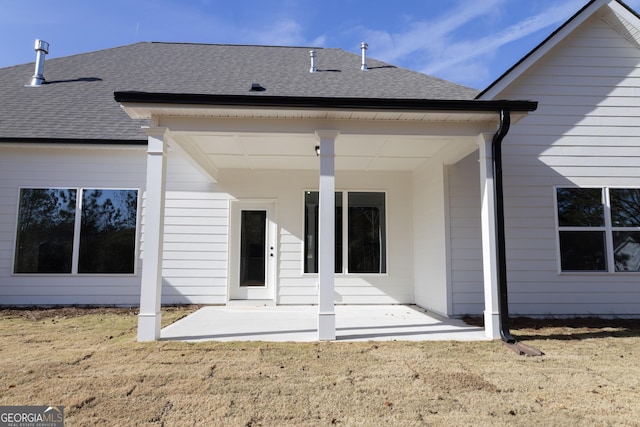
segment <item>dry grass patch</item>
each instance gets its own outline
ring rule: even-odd
[[[256,343],[243,342],[229,343],[135,342],[136,312],[122,309],[96,310],[67,309],[60,311],[0,310],[0,405],[64,404],[67,425],[209,425],[254,426],[383,425],[476,426],[525,425],[640,426],[640,327],[637,322],[597,324],[591,321],[582,325],[514,322],[514,333],[546,353],[542,358],[519,357],[496,342]],[[162,314],[165,325],[185,315],[190,308],[170,308]]]

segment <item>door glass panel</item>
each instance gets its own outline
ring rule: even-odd
[[[318,243],[319,232],[318,228],[319,222],[319,193],[309,191],[305,193],[305,246],[304,269],[305,273],[318,273],[318,260],[319,262],[318,252],[319,248]]]
[[[263,210],[244,210],[241,212],[240,249],[240,286],[245,287],[250,287],[265,286],[266,258],[266,218],[267,212]]]

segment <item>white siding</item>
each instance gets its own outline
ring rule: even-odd
[[[167,179],[163,257],[163,281],[162,304],[185,303],[210,304],[224,304],[227,300],[228,237],[229,195],[219,189],[191,166],[186,160],[174,152],[169,152],[167,166]]]
[[[480,177],[478,152],[475,152],[448,168],[450,230],[451,283],[452,315],[461,316],[468,314],[480,314],[484,311],[481,228],[480,218],[481,204],[479,178]]]
[[[445,315],[450,314],[451,309],[448,283],[450,279],[447,262],[448,239],[447,232],[447,212],[446,169],[441,161],[434,160],[424,164],[414,172],[413,178],[414,254],[415,300],[417,304],[430,310]]]
[[[146,164],[146,153],[144,147],[134,150],[30,148],[5,146],[1,148],[0,165],[0,303],[17,305],[44,304],[90,304],[139,305],[141,260],[139,259],[135,276],[99,275],[12,275],[19,187],[68,187],[137,188],[141,191],[143,207]],[[162,303],[226,303],[227,246],[228,194],[212,192],[213,186],[175,153],[169,153],[168,162]],[[144,246],[144,208],[140,228],[141,248],[140,259]]]
[[[67,188],[89,187],[106,188],[142,188],[144,183],[145,157],[144,149],[110,150],[99,149],[29,148],[6,145],[0,148],[0,303],[5,305],[108,304],[135,305],[139,303],[139,279],[138,275],[128,276],[28,275],[13,275],[13,258],[17,220],[19,187],[44,188],[56,187]]]
[[[303,235],[303,190],[318,188],[318,172],[240,171],[223,171],[217,184],[209,182],[187,162],[173,151],[168,154],[164,247],[162,303],[225,304],[228,299],[230,200],[265,199],[275,200],[277,206],[278,240],[277,301],[282,304],[317,304],[317,275],[304,275],[302,263]],[[5,145],[0,150],[0,304],[100,304],[139,305],[141,260],[133,276],[12,275],[12,268],[19,187],[76,187],[139,188],[142,192],[142,208],[140,232],[140,260],[144,249],[144,191],[146,155],[143,147],[133,150],[31,148]],[[411,248],[410,177],[408,173],[355,174],[338,173],[336,185],[339,190],[374,190],[387,192],[388,275],[337,275],[336,280],[336,303],[413,303]]]
[[[304,210],[303,191],[318,189],[318,171],[222,171],[219,185],[235,199],[267,199],[276,200],[278,231],[278,266],[277,303],[282,304],[317,304],[317,284],[318,278],[316,274],[303,274]],[[410,194],[410,175],[406,173],[347,173],[338,171],[336,179],[336,191],[364,190],[387,191],[387,235],[388,273],[384,275],[335,275],[335,302],[341,304],[413,303],[411,249],[411,213],[406,208],[411,205]]]
[[[548,54],[544,60],[526,73],[496,98],[539,100],[539,109],[512,127],[504,145],[504,170],[510,310],[514,314],[561,315],[617,315],[640,314],[640,274],[558,274],[557,248],[553,200],[554,186],[607,186],[640,187],[640,152],[638,148],[640,105],[640,53],[636,47],[598,18],[594,17]]]

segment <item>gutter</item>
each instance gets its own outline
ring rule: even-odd
[[[457,100],[423,99],[379,98],[334,97],[303,97],[256,95],[234,95],[142,92],[132,91],[119,91],[114,93],[114,100],[120,103],[165,104],[241,107],[284,108],[349,108],[369,110],[397,110],[414,111],[419,110],[481,112],[496,112],[504,110],[527,112],[534,111],[537,107],[537,102],[513,100],[489,100],[467,99]]]
[[[517,341],[511,334],[510,330],[508,297],[505,230],[504,209],[503,179],[502,160],[502,143],[510,128],[511,121],[510,110],[503,108],[500,112],[500,122],[499,127],[492,140],[492,148],[494,183],[496,222],[497,273],[499,306],[499,325],[501,338],[505,345],[520,355],[539,356],[544,354],[539,350]]]
[[[88,139],[66,138],[27,137],[0,137],[0,143],[31,144],[52,144],[75,145],[134,145],[145,146],[148,144],[148,140],[120,139]]]

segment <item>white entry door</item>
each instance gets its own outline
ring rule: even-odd
[[[231,208],[231,249],[230,300],[273,300],[275,295],[276,238],[275,202],[265,201],[233,201]]]

